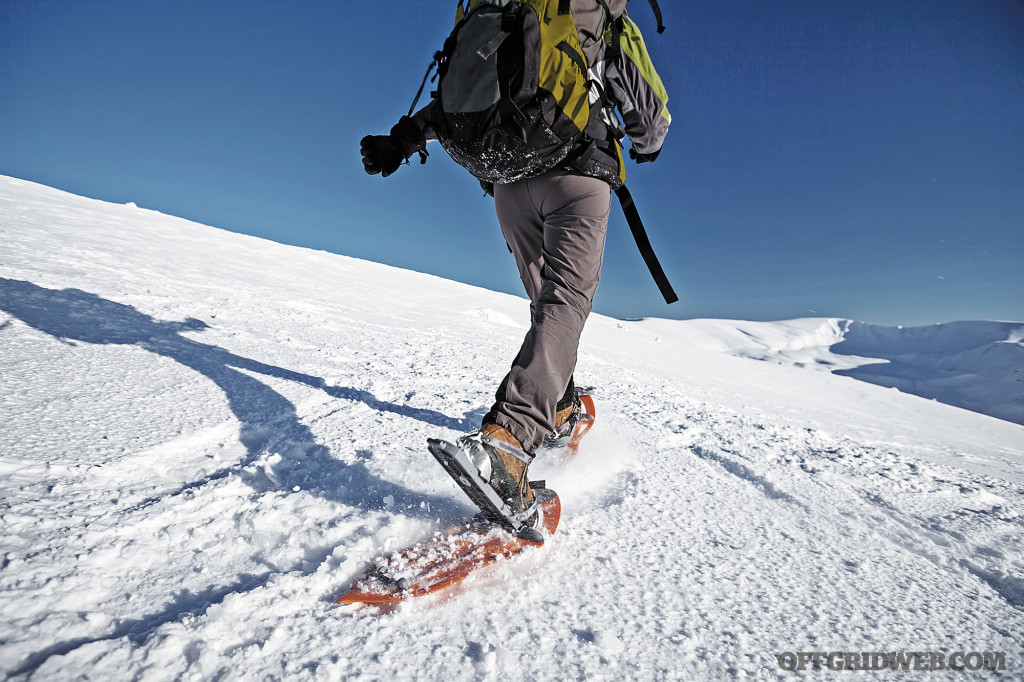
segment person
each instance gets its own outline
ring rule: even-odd
[[[568,154],[573,159],[532,177],[485,187],[493,197],[498,223],[514,259],[530,302],[531,324],[520,349],[495,394],[495,403],[483,418],[480,429],[460,440],[487,481],[512,511],[528,518],[535,503],[528,478],[528,468],[542,444],[570,434],[582,411],[573,380],[580,337],[600,279],[612,190],[622,185],[624,174],[620,142],[623,131],[631,141],[630,157],[638,163],[654,161],[660,153],[670,123],[663,86],[645,50],[612,49],[606,33],[611,21],[626,14],[626,0],[571,0],[571,10],[594,85],[591,101],[612,101],[622,122],[605,106],[591,106],[586,130],[587,154]],[[435,137],[430,125],[432,102],[411,116],[402,117],[388,135],[368,135],[360,141],[365,172],[387,177]]]

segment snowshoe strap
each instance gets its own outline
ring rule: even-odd
[[[522,511],[508,516],[507,519],[516,531],[525,526],[527,526],[527,522],[537,511],[539,507],[539,502],[536,496],[535,497],[533,503],[528,507]]]
[[[659,262],[648,237],[641,218],[630,193],[626,186],[622,184],[615,192],[637,246],[648,268],[667,304],[673,303],[679,300],[667,278]]]
[[[481,443],[485,443],[496,450],[512,455],[521,461],[529,465],[535,457],[514,446],[504,441],[499,440],[490,436],[475,435],[474,433],[473,438],[479,438]]]
[[[514,514],[507,504],[487,482],[480,477],[480,473],[467,455],[463,439],[457,445],[436,439],[428,439],[429,448],[431,453],[470,499],[480,510],[487,521],[504,526],[519,536],[530,527],[519,518],[520,514]],[[534,503],[525,513],[535,511],[538,504],[536,497]]]

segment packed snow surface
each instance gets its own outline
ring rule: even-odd
[[[583,339],[576,381],[594,388],[599,418],[576,461],[540,456],[533,468],[563,498],[563,526],[543,547],[487,570],[453,592],[387,610],[333,603],[366,564],[473,513],[473,508],[424,449],[426,437],[454,438],[476,426],[526,329],[526,301],[413,272],[233,234],[129,205],[104,204],[19,180],[0,177],[0,672],[14,679],[381,679],[683,680],[789,676],[776,657],[783,652],[1005,652],[1006,672],[970,673],[969,679],[1024,676],[1024,442],[1022,325],[979,321],[901,330],[827,318],[772,323],[591,319]],[[948,670],[928,673],[928,679],[967,678]],[[890,679],[892,672],[858,673],[868,679]]]

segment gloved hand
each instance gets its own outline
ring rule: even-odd
[[[660,147],[657,151],[647,154],[643,154],[636,152],[635,148],[630,147],[629,154],[631,159],[635,160],[636,163],[640,163],[655,162],[661,151]]]
[[[409,116],[403,116],[391,130],[390,135],[367,135],[360,141],[360,151],[365,171],[372,176],[379,173],[385,178],[395,172],[402,163],[415,153],[425,148],[426,142],[423,132]]]
[[[405,159],[402,155],[399,148],[390,135],[367,135],[360,141],[360,150],[365,171],[370,175],[382,174],[382,178],[394,173]]]

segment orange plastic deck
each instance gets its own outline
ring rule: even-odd
[[[420,597],[443,590],[461,582],[473,572],[493,564],[498,560],[516,555],[527,549],[542,544],[524,540],[490,524],[475,521],[454,526],[428,540],[400,551],[374,563],[356,578],[350,590],[338,599],[339,603],[387,604]],[[540,503],[542,531],[548,535],[555,533],[560,519],[561,507],[559,498],[552,490],[540,489],[537,494],[551,495]],[[393,572],[404,572],[415,576],[406,588],[386,584],[377,577],[381,567],[391,568]]]
[[[576,426],[572,436],[570,442],[566,448],[565,459],[569,460],[574,458],[578,453],[579,447],[582,439],[594,425],[596,416],[596,409],[592,397],[587,394],[581,394],[580,399],[584,407],[584,413],[589,416],[581,420]]]

